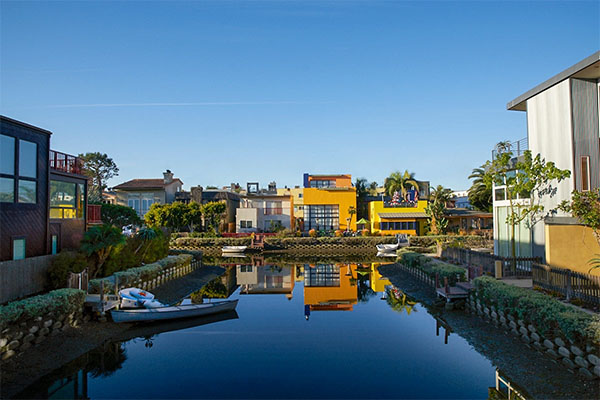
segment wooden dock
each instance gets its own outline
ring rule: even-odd
[[[119,304],[119,297],[116,295],[106,295],[102,296],[102,298],[100,294],[87,294],[85,301],[84,306],[89,308],[95,312],[104,313],[109,310],[116,308]]]
[[[472,284],[468,282],[457,282],[455,286],[449,286],[446,278],[444,281],[444,286],[435,288],[438,296],[443,297],[448,301],[459,299],[466,299],[468,296],[470,291],[474,288]]]

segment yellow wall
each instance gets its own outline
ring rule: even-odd
[[[423,235],[425,232],[426,218],[406,218],[382,219],[379,217],[379,213],[424,213],[428,203],[428,200],[419,200],[416,207],[384,207],[384,201],[373,201],[369,203],[369,218],[371,230],[372,233],[380,233],[384,235],[393,235],[401,233],[415,235],[417,234],[416,230],[392,230],[380,231],[379,227],[380,222],[412,222],[416,221],[419,225],[419,234]]]
[[[385,286],[391,285],[390,281],[382,276],[379,272],[378,269],[381,265],[390,264],[392,263],[371,263],[371,272],[370,279],[371,289],[375,292],[385,292]]]
[[[589,273],[593,275],[600,276],[600,267],[588,272],[591,266],[588,262],[593,258],[600,258],[600,247],[593,234],[591,228],[580,225],[563,225],[545,224],[545,239],[546,263],[551,266],[566,268],[583,273]]]
[[[304,305],[318,306],[322,304],[332,303],[335,308],[342,310],[352,310],[352,305],[357,303],[357,287],[351,283],[351,279],[356,276],[351,274],[356,268],[356,264],[346,265],[342,264],[338,264],[340,277],[340,287],[310,287],[304,286]]]
[[[347,230],[347,219],[349,216],[348,210],[350,206],[354,207],[356,210],[356,191],[354,187],[348,187],[342,188],[339,187],[335,188],[303,188],[303,195],[304,205],[333,205],[337,204],[339,207],[339,229],[343,230]],[[356,230],[356,213],[352,218],[350,226],[350,230]]]
[[[294,211],[294,218],[304,218],[303,205],[303,188],[277,188],[277,195],[291,195],[293,198],[293,203],[294,207],[298,207],[298,209]]]

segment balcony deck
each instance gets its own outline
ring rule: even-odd
[[[70,174],[83,175],[83,164],[82,160],[78,157],[64,153],[53,150],[49,150],[49,157],[50,169],[61,172]]]

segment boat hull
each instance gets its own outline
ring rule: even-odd
[[[243,253],[247,248],[247,246],[225,246],[222,248],[222,252],[225,253]]]
[[[115,323],[131,322],[143,322],[189,318],[225,312],[235,310],[238,300],[227,301],[211,303],[163,307],[148,309],[118,310],[111,310],[111,317]]]

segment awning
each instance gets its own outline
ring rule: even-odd
[[[428,218],[427,214],[423,212],[408,212],[406,213],[378,213],[379,217],[382,219],[409,219],[424,218]]]

